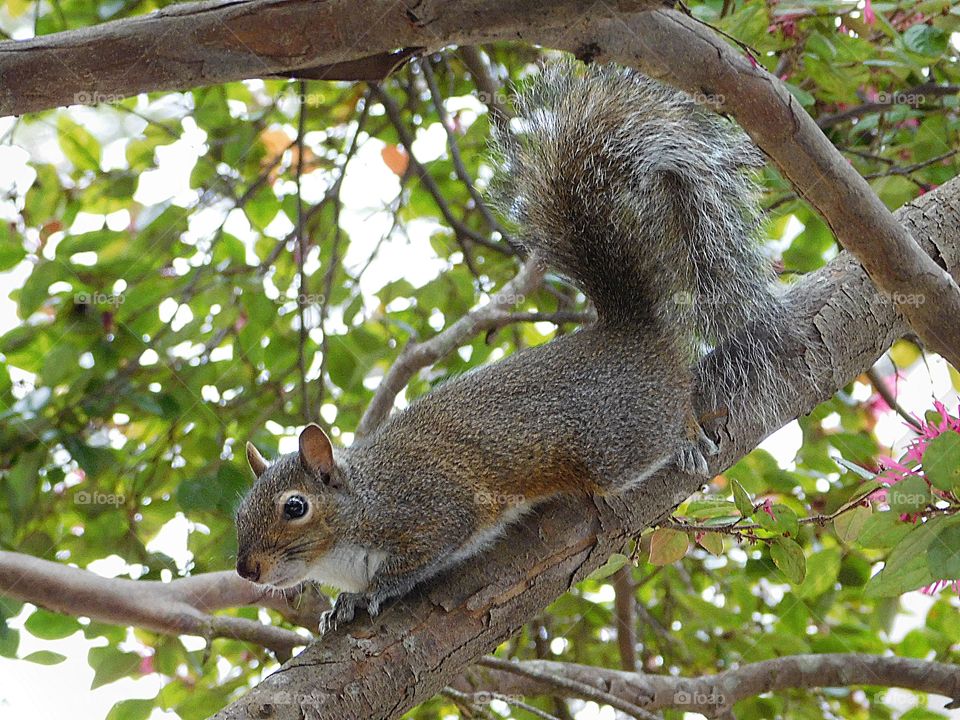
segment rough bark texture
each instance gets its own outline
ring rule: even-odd
[[[618,10],[632,11],[661,4],[653,0],[620,0],[608,3],[581,0],[271,0],[218,0],[173,4],[151,14],[26,40],[0,43],[0,115],[21,114],[64,105],[109,102],[141,92],[184,89],[331,65],[331,77],[342,76],[342,63],[377,57],[401,47],[435,49],[451,44],[472,44],[499,39],[523,39],[530,31],[567,23],[573,18],[611,16]]]
[[[562,500],[547,505],[523,525],[514,527],[496,547],[384,611],[374,623],[364,618],[318,641],[216,717],[225,719],[270,718],[393,718],[439,691],[465,667],[515,633],[522,623],[599,566],[631,537],[657,520],[699,487],[699,479],[669,470],[656,475],[636,491],[623,497],[586,501]],[[805,327],[813,338],[810,346],[785,358],[781,390],[792,404],[782,418],[764,428],[755,417],[727,418],[715,429],[723,439],[720,453],[710,466],[717,473],[730,466],[786,421],[808,411],[862,373],[908,328],[889,301],[882,297],[859,264],[844,252],[826,267],[802,280],[789,291],[794,314],[788,321]],[[899,210],[896,218],[922,243],[924,248],[954,273],[960,272],[960,180],[955,180]],[[749,404],[766,405],[771,401],[745,386]]]
[[[131,625],[171,635],[190,634],[209,638],[226,637],[254,642],[274,650],[279,657],[288,658],[295,648],[306,644],[307,639],[295,632],[247,619],[210,614],[215,610],[246,605],[272,607],[292,622],[315,625],[319,614],[329,606],[318,592],[312,591],[299,595],[293,592],[273,592],[242,579],[233,571],[214,572],[165,582],[102,577],[92,572],[19,553],[0,551],[0,595],[36,604],[52,611],[124,626]]]
[[[948,707],[960,707],[960,672],[956,665],[906,658],[854,653],[792,655],[749,664],[719,673],[697,677],[681,677],[630,672],[582,665],[541,660],[514,662],[491,660],[491,666],[474,667],[453,685],[464,692],[497,692],[507,695],[558,695],[576,697],[580,695],[565,690],[564,681],[573,681],[642,707],[649,712],[672,708],[713,718],[725,717],[736,702],[765,693],[793,688],[844,687],[857,685],[906,688],[951,698]]]

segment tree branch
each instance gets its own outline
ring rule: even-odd
[[[928,98],[943,97],[960,93],[960,86],[947,84],[941,85],[934,82],[919,85],[894,93],[884,93],[875,101],[854,106],[830,115],[822,115],[816,119],[817,125],[822,129],[826,129],[847,120],[858,118],[871,113],[889,110],[897,105],[907,105],[911,107],[916,107],[926,102]]]
[[[511,662],[488,657],[478,663],[484,670],[470,669],[454,686],[462,692],[476,693],[492,688],[505,695],[560,695],[596,700],[595,692],[602,692],[643,707],[646,712],[674,709],[687,713],[699,713],[711,718],[723,716],[736,702],[767,692],[798,688],[865,686],[899,687],[945,696],[952,699],[947,708],[960,707],[960,669],[956,665],[906,658],[855,653],[806,654],[781,657],[745,665],[716,674],[690,678],[629,672],[576,664],[542,660]]]
[[[214,610],[247,605],[259,605],[273,608],[313,628],[326,603],[318,593],[276,592],[241,579],[234,571],[224,571],[177,579],[169,583],[104,577],[88,571],[18,553],[0,551],[0,595],[36,604],[52,611],[124,626],[130,625],[169,635],[196,635],[210,639],[224,637],[256,643],[272,650],[282,658],[290,657],[293,649],[308,643],[309,639],[295,632],[243,618],[210,615]],[[301,598],[305,603],[298,608],[296,604]]]
[[[356,430],[357,437],[369,434],[384,422],[392,409],[396,397],[418,371],[434,363],[480,332],[502,326],[510,315],[510,309],[537,288],[542,283],[545,267],[535,258],[531,258],[521,268],[517,275],[499,291],[495,293],[488,304],[474,308],[438,334],[423,342],[410,341],[384,377],[366,410]]]
[[[514,634],[523,622],[602,564],[629,539],[664,516],[699,486],[700,478],[681,474],[671,468],[659,473],[627,495],[585,499],[561,498],[546,505],[525,523],[511,527],[498,545],[388,606],[374,622],[365,617],[317,641],[241,699],[215,716],[221,720],[246,720],[259,717],[267,705],[274,720],[308,716],[316,720],[362,717],[370,720],[393,718],[438,692],[471,663]],[[776,388],[788,402],[761,395],[756,387],[738,388],[739,405],[784,407],[782,416],[762,424],[761,414],[719,418],[713,429],[722,440],[719,454],[711,459],[711,471],[717,473],[733,464],[783,423],[807,412],[868,369],[908,327],[849,253],[842,253],[826,267],[804,277],[789,289],[787,301],[794,314],[785,320],[811,338],[808,348],[782,348]],[[954,180],[897,211],[897,219],[951,271],[960,271],[960,180]],[[701,386],[709,385],[712,362],[706,360],[698,369]],[[734,352],[731,346],[717,352]]]

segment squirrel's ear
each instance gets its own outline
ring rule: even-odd
[[[299,436],[299,452],[301,460],[305,467],[322,476],[328,482],[334,468],[333,450],[331,442],[325,433],[318,425],[311,423],[306,426]]]
[[[249,440],[246,444],[246,455],[248,462],[256,477],[259,478],[266,469],[268,464],[253,444]]]

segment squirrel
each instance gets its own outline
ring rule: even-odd
[[[760,326],[774,343],[782,306],[772,266],[758,248],[757,186],[752,170],[763,165],[762,155],[734,123],[696,104],[691,97],[632,70],[565,61],[548,66],[516,97],[517,118],[492,140],[499,177],[494,182],[498,207],[516,226],[519,251],[537,256],[583,292],[597,310],[594,324],[445,381],[348,447],[335,447],[319,425],[309,424],[299,434],[299,450],[268,463],[250,442],[245,452],[257,480],[237,511],[237,573],[251,581],[285,588],[310,579],[340,588],[340,595],[320,623],[323,632],[352,620],[358,607],[375,617],[387,601],[479,552],[539,502],[561,493],[622,493],[666,466],[707,477],[708,457],[718,449],[698,423],[693,402],[696,389],[691,368],[710,347],[735,342],[737,332]],[[718,375],[729,390],[746,381],[764,381],[766,344],[747,343],[731,355],[740,361]]]

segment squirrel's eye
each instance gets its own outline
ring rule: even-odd
[[[307,513],[308,507],[307,499],[299,495],[293,495],[287,499],[284,505],[284,517],[289,520],[301,518]]]

